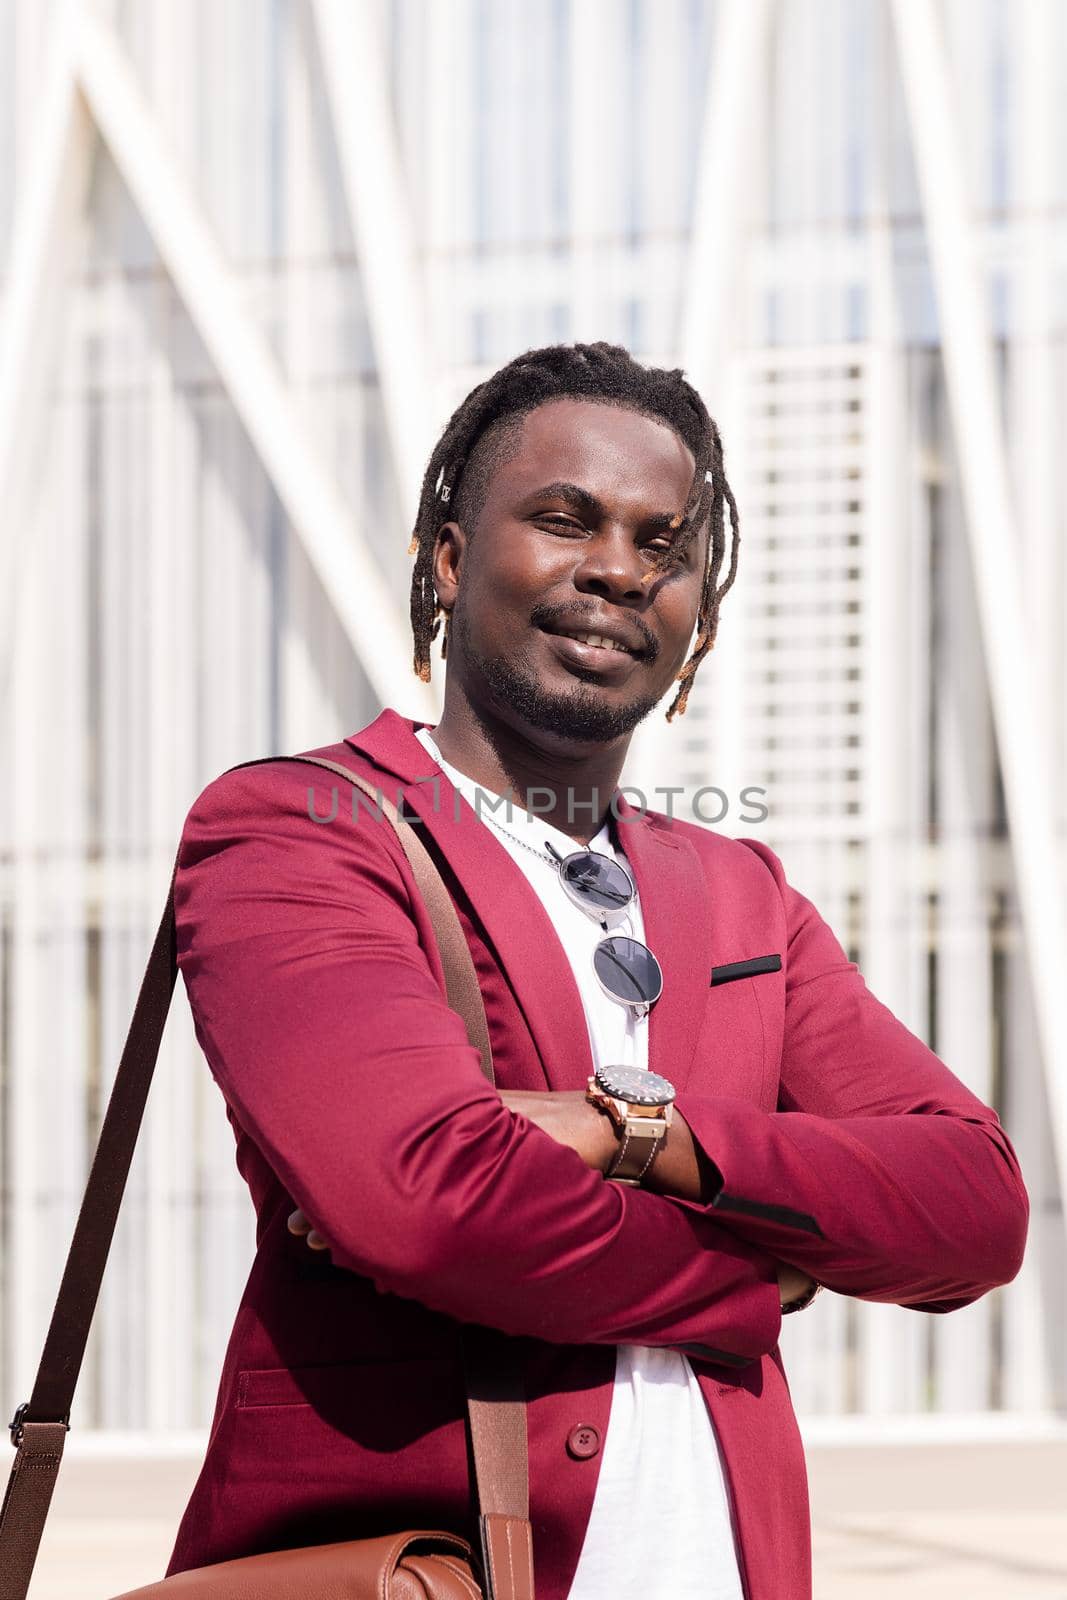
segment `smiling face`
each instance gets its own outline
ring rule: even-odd
[[[668,424],[616,405],[570,398],[548,401],[524,417],[515,442],[490,477],[475,531],[450,523],[440,530],[433,564],[440,604],[452,612],[447,663],[449,685],[457,680],[471,705],[513,725],[550,732],[565,742],[607,742],[628,736],[672,686],[687,656],[697,618],[707,552],[707,527],[692,541],[682,562],[656,574],[653,560],[671,541],[670,521],[683,513],[692,484],[695,457]],[[581,642],[577,634],[595,634],[601,642]]]

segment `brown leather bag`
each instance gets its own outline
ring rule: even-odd
[[[264,1553],[175,1574],[115,1600],[378,1600],[534,1600],[525,1403],[521,1378],[503,1334],[465,1325],[462,1338],[481,1551],[453,1532],[422,1530],[388,1533],[380,1537]],[[15,1413],[10,1432],[17,1451],[0,1514],[0,1600],[25,1600],[61,1460],[76,1383],[178,971],[173,896],[176,860],[167,902],[143,980],[104,1120],[31,1397]],[[413,828],[379,790],[343,765],[315,756],[280,756],[239,763],[239,768],[276,760],[310,762],[348,779],[371,797],[396,831],[431,916],[440,951],[449,1004],[462,1017],[489,1081],[495,1082],[484,1006],[466,940],[444,882]]]

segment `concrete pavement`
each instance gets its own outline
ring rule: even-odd
[[[970,1443],[807,1448],[812,1504],[816,1600],[993,1600],[1067,1600],[1067,1442],[974,1442]]]
[[[984,1441],[959,1444],[808,1445],[815,1551],[815,1600],[1017,1600],[1067,1600],[1067,1441]],[[198,1470],[199,1457],[179,1454],[167,1458],[117,1457],[77,1449],[73,1444],[65,1458],[29,1600],[104,1600],[162,1576],[179,1516]]]

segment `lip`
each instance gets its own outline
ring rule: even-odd
[[[621,677],[637,664],[639,658],[625,651],[589,644],[569,636],[542,630],[558,656],[568,665],[575,665],[598,672],[606,677]]]
[[[621,646],[635,658],[642,658],[646,653],[646,648],[643,638],[622,624],[613,621],[597,624],[584,619],[575,619],[574,631],[597,634]],[[555,637],[571,637],[570,633],[546,627],[541,630]]]

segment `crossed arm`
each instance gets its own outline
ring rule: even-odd
[[[582,1091],[498,1091],[505,1108],[526,1118],[560,1144],[574,1151],[590,1169],[603,1175],[618,1150],[617,1138],[607,1117],[588,1101]],[[717,1185],[717,1173],[704,1156],[683,1117],[675,1116],[668,1136],[645,1183],[650,1191],[707,1204]],[[777,1279],[783,1308],[806,1294],[814,1282],[808,1273],[781,1260],[777,1265]],[[290,1232],[305,1237],[312,1250],[329,1250],[329,1243],[313,1226],[299,1207],[287,1219]]]
[[[771,1114],[744,1100],[684,1091],[677,1098],[671,1130],[645,1184],[696,1215],[719,1219],[737,1238],[761,1247],[777,1261],[783,1304],[802,1295],[813,1279],[841,1293],[941,1313],[964,1306],[1017,1275],[1025,1247],[1030,1205],[1015,1152],[995,1112],[967,1089],[935,1054],[875,998],[814,906],[787,883],[779,858],[766,845],[744,841],[767,869],[781,903],[787,966],[786,1011],[778,1108]],[[576,1153],[591,1170],[603,1174],[617,1146],[610,1122],[578,1093],[504,1093],[503,1104]]]
[[[234,771],[209,786],[187,817],[175,891],[179,960],[201,1046],[237,1121],[340,1266],[450,1316],[556,1342],[660,1345],[742,1366],[773,1349],[779,1333],[781,1263],[845,1293],[942,1309],[966,1303],[1019,1269],[1028,1206],[1014,1154],[995,1116],[871,995],[816,911],[785,884],[775,857],[759,847],[781,897],[793,984],[787,1003],[780,1111],[770,1114],[746,1102],[684,1092],[649,1193],[602,1181],[611,1128],[580,1096],[502,1096],[486,1081],[458,1016],[445,1004],[418,936],[409,868],[370,816],[343,828],[309,828],[301,776],[282,766]]]
[[[969,1091],[939,1058],[874,996],[815,906],[787,882],[780,860],[766,844],[744,841],[768,872],[781,905],[787,989],[778,1106],[772,1113],[741,1099],[682,1091],[665,1148],[652,1167],[649,1184],[700,1216],[717,1216],[740,1238],[758,1245],[799,1272],[843,1294],[940,1313],[960,1308],[1015,1277],[1023,1261],[1030,1203],[1013,1147],[994,1110]],[[559,1106],[554,1115],[572,1134],[583,1157],[602,1168],[604,1131],[582,1126],[577,1107]]]
[[[261,1249],[285,1248],[284,1215],[295,1204],[330,1247],[334,1265],[448,1316],[560,1344],[639,1344],[671,1348],[741,1367],[774,1350],[782,1321],[777,1259],[712,1216],[697,1215],[666,1196],[612,1184],[528,1118],[512,1113],[486,1078],[459,1016],[447,1005],[419,934],[417,891],[398,843],[365,809],[352,824],[321,828],[308,823],[303,774],[283,765],[231,771],[206,789],[186,818],[174,892],[179,958],[199,1041],[237,1127],[277,1183],[258,1193]]]

